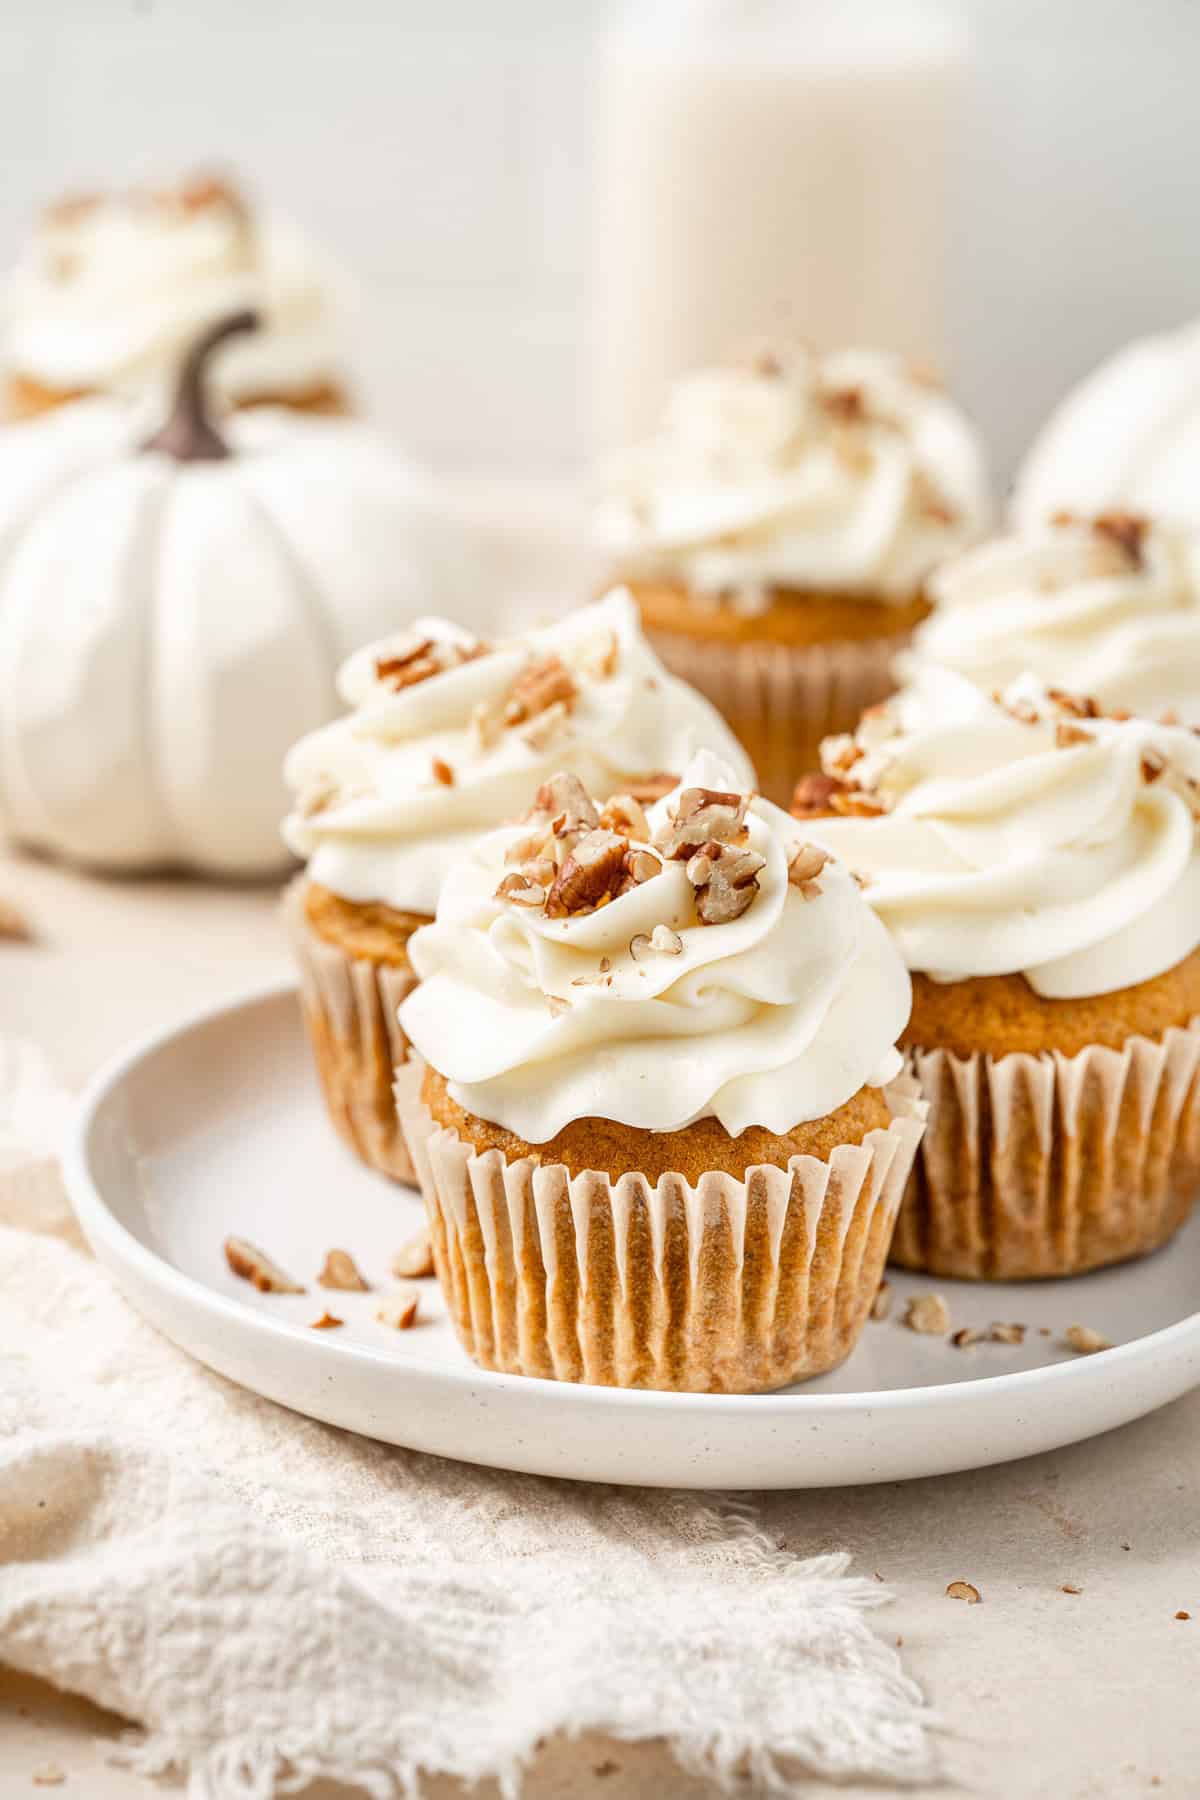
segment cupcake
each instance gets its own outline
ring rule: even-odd
[[[245,406],[268,402],[323,412],[349,411],[342,371],[331,279],[311,246],[289,224],[255,210],[235,187],[223,180],[197,176],[170,187],[65,198],[44,212],[6,287],[3,343],[7,417],[28,417],[87,394],[165,392],[188,345],[217,318],[252,307],[265,321],[261,332],[231,348],[217,374],[225,403]]]
[[[1200,526],[1200,321],[1183,328],[1132,343],[1101,364],[1063,400],[1043,427],[1019,469],[1014,486],[1012,512],[1019,529],[1027,529],[1066,509],[1085,516],[1120,509],[1151,515],[1183,526]]]
[[[1200,741],[1192,731],[1122,715],[1103,716],[1097,704],[1023,678],[994,699],[953,673],[925,667],[908,690],[864,720],[857,734],[824,745],[826,774],[801,781],[794,810],[814,839],[853,868],[913,973],[913,1009],[901,1042],[930,1106],[929,1125],[896,1231],[893,1259],[945,1276],[1008,1279],[1068,1275],[1131,1258],[1163,1245],[1188,1216],[1200,1177],[1200,912]]]
[[[657,437],[613,460],[606,472],[595,525],[599,549],[636,593],[648,634],[665,663],[711,697],[751,753],[767,795],[785,804],[798,770],[814,765],[822,736],[851,728],[864,708],[892,690],[891,660],[927,611],[926,582],[934,566],[981,535],[989,513],[980,445],[970,424],[945,395],[898,357],[868,350],[821,355],[793,347],[738,366],[694,374],[676,385]]]
[[[707,754],[693,760],[677,789],[646,810],[557,774],[522,822],[486,836],[448,874],[434,922],[410,942],[420,981],[401,1008],[401,1023],[421,1059],[399,1076],[396,1095],[431,1223],[436,1266],[463,1346],[481,1366],[521,1374],[628,1387],[737,1392],[762,1391],[827,1371],[851,1352],[873,1301],[921,1128],[912,1083],[891,1086],[901,1064],[894,1045],[909,1010],[909,982],[898,953],[846,870],[807,843],[783,811],[745,792],[730,766]]]
[[[994,540],[945,564],[930,581],[935,613],[916,633],[911,656],[943,665],[985,687],[1005,686],[1027,671],[1050,683],[1092,695],[1103,712],[1123,708],[1151,718],[1171,710],[1187,723],[1200,722],[1200,539],[1127,513],[1107,513],[1086,521],[1069,516]]]
[[[752,767],[711,705],[661,668],[641,634],[633,600],[618,591],[555,625],[488,645],[443,619],[418,619],[409,631],[360,651],[342,669],[338,683],[350,714],[302,740],[289,755],[284,773],[297,798],[283,829],[287,843],[309,866],[288,893],[286,911],[301,973],[304,1009],[329,1110],[344,1139],[372,1166],[400,1180],[414,1179],[391,1097],[393,1073],[407,1051],[396,1008],[415,980],[407,949],[411,934],[433,916],[445,871],[479,834],[522,812],[533,789],[564,768],[606,794],[622,791],[638,803],[668,790],[695,749],[713,745],[734,764],[739,782],[753,782]]]

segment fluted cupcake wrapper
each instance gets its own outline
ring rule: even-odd
[[[929,1104],[929,1121],[899,1217],[892,1249],[893,1262],[939,1275],[981,1279],[1016,1279],[1070,1275],[1132,1258],[1160,1247],[1187,1220],[1200,1182],[1200,1019],[1183,1028],[1170,1028],[1161,1042],[1134,1035],[1121,1050],[1093,1044],[1070,1057],[1060,1053],[957,1056],[944,1050],[910,1052],[909,1065]]]
[[[755,765],[762,793],[782,806],[789,804],[798,776],[819,766],[819,745],[824,736],[854,730],[862,712],[895,691],[891,664],[908,639],[898,636],[799,646],[751,640],[722,642],[647,628],[647,637],[665,665],[712,701],[746,749]]]
[[[827,1163],[802,1155],[786,1168],[755,1166],[741,1180],[713,1170],[692,1186],[681,1173],[666,1173],[653,1185],[640,1174],[569,1173],[565,1166],[506,1160],[496,1148],[479,1154],[453,1130],[437,1125],[419,1098],[422,1065],[416,1061],[396,1079],[397,1102],[429,1216],[436,1267],[460,1340],[477,1363],[488,1369],[593,1384],[692,1391],[759,1392],[819,1374],[844,1360],[856,1343],[880,1281],[897,1212],[920,1137],[925,1109],[912,1083],[902,1079],[887,1091],[895,1117],[856,1145],[836,1148]]]
[[[284,915],[300,976],[303,1012],[326,1104],[337,1131],[352,1150],[369,1166],[397,1181],[414,1184],[416,1176],[396,1113],[393,1088],[396,1071],[404,1062],[410,1048],[397,1019],[399,1004],[417,983],[412,971],[353,957],[318,935],[304,915],[305,877],[292,882],[284,897]]]

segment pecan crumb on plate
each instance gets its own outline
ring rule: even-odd
[[[260,1248],[244,1238],[229,1235],[224,1241],[224,1252],[228,1266],[235,1275],[250,1282],[260,1291],[266,1293],[304,1293],[306,1288],[296,1282]]]
[[[950,1317],[945,1298],[936,1292],[910,1297],[902,1323],[916,1333],[944,1335],[950,1329]]]
[[[359,1270],[351,1254],[344,1249],[334,1248],[327,1252],[317,1280],[321,1287],[334,1290],[363,1292],[368,1291],[369,1285]]]
[[[981,1594],[977,1587],[967,1581],[958,1580],[950,1582],[946,1589],[946,1596],[973,1605],[981,1602]]]

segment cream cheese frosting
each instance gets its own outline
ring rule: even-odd
[[[651,808],[629,848],[649,861],[643,878],[602,905],[566,916],[496,890],[515,886],[510,866],[530,828],[528,822],[488,834],[451,868],[434,923],[415,934],[408,948],[420,982],[400,1010],[402,1027],[421,1055],[446,1078],[457,1103],[533,1142],[545,1142],[572,1120],[593,1117],[664,1132],[713,1115],[732,1136],[755,1124],[779,1134],[834,1110],[866,1084],[883,1085],[901,1068],[895,1043],[908,1017],[912,989],[901,959],[846,868],[813,855],[795,879],[806,831],[770,802],[754,797],[737,814],[739,849],[728,851],[754,869],[752,899],[734,916],[703,924],[695,856],[671,853],[688,797],[716,789],[718,801],[737,801],[735,771],[708,753],[689,763],[678,789]]]
[[[676,775],[698,748],[713,747],[734,767],[738,781],[753,784],[754,768],[716,711],[701,695],[665,671],[642,636],[636,606],[626,590],[618,590],[551,625],[486,646],[444,619],[420,619],[402,636],[370,645],[345,663],[338,684],[349,714],[298,743],[287,759],[284,774],[298,799],[283,828],[287,844],[308,861],[311,878],[350,901],[380,901],[400,911],[433,914],[445,871],[477,835],[522,812],[534,787],[562,768],[605,797],[653,774]]]
[[[1026,455],[1013,486],[1012,516],[1019,527],[1028,527],[1064,508],[1085,515],[1122,507],[1180,525],[1200,527],[1200,321],[1182,329],[1134,342],[1100,365],[1054,410]]]
[[[65,202],[47,211],[7,283],[4,304],[4,361],[11,370],[55,391],[155,391],[171,378],[186,347],[213,319],[250,307],[260,311],[264,328],[230,346],[214,370],[214,383],[228,399],[299,394],[336,381],[341,370],[334,277],[305,238],[286,220],[253,212],[235,190],[222,182],[199,180],[162,191],[134,191]]]
[[[915,634],[911,655],[946,666],[988,688],[1006,685],[1025,672],[1094,697],[1105,711],[1123,707],[1151,717],[1173,709],[1187,722],[1200,722],[1200,537],[1145,523],[1133,515],[1108,514],[1091,521],[1070,519],[996,539],[944,565],[929,584],[936,611]]]
[[[867,717],[855,738],[827,740],[822,757],[846,785],[835,800],[843,816],[804,820],[806,832],[866,879],[866,897],[897,942],[909,967],[943,981],[1021,972],[1039,995],[1056,999],[1100,995],[1150,979],[1177,964],[1200,944],[1200,862],[1195,821],[1200,808],[1200,738],[1186,728],[1130,717],[1098,717],[1094,701],[1080,700],[1023,676],[996,700],[952,672],[924,667],[909,688]]]
[[[696,372],[678,383],[670,395],[661,426],[655,438],[612,459],[603,473],[594,529],[599,547],[626,575],[680,581],[699,596],[722,597],[748,613],[765,608],[772,589],[815,590],[899,601],[912,599],[938,561],[981,536],[989,517],[988,487],[980,441],[964,413],[898,355],[852,349],[826,355],[792,348],[763,354],[747,365]]]

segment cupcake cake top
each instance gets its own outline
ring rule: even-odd
[[[749,612],[765,609],[775,588],[906,601],[915,597],[935,563],[979,537],[988,518],[987,484],[979,438],[963,414],[938,388],[898,356],[864,349],[821,355],[796,346],[764,352],[743,365],[694,373],[675,385],[658,432],[649,442],[613,458],[605,472],[595,531],[601,548],[629,575],[673,581]]]
[[[1014,483],[1012,514],[1019,528],[1028,528],[1067,507],[1083,516],[1121,507],[1185,526],[1200,526],[1200,321],[1184,328],[1130,344],[1098,367],[1055,409],[1030,448]]]
[[[228,398],[301,393],[336,380],[340,365],[331,276],[309,244],[286,222],[262,215],[226,180],[196,177],[164,189],[139,189],[65,199],[45,211],[8,282],[4,308],[4,357],[11,370],[53,390],[144,391],[170,380],[187,345],[215,318],[252,306],[262,314],[263,330],[231,346],[214,371],[214,380]]]
[[[570,770],[598,793],[629,790],[646,797],[667,790],[696,749],[713,746],[733,765],[739,782],[753,783],[753,768],[715,709],[695,691],[665,671],[642,636],[635,604],[625,590],[552,624],[490,645],[443,619],[421,618],[406,632],[358,651],[340,670],[339,689],[351,712],[296,744],[284,769],[297,800],[283,827],[286,842],[308,862],[311,878],[351,901],[379,901],[404,912],[433,913],[445,871],[478,834],[522,813],[532,789],[560,769]]]
[[[1175,708],[1185,720],[1200,720],[1200,540],[1127,513],[1106,513],[1086,521],[1067,514],[1022,533],[999,538],[944,565],[929,583],[936,610],[915,635],[913,654],[950,668],[984,686],[1005,685],[1030,669],[1046,681],[1070,686],[1095,698],[1103,711],[1121,706],[1150,717]]]
[[[1043,997],[1095,996],[1151,979],[1174,966],[1200,944],[1200,865],[1195,827],[1200,811],[1200,736],[1176,724],[1103,713],[1096,702],[1024,677],[993,697],[948,671],[923,668],[910,688],[865,716],[855,735],[825,740],[825,773],[801,781],[793,810],[816,841],[846,862],[865,881],[865,896],[890,930],[910,967],[943,981],[1020,972]]]
[[[542,786],[525,821],[488,835],[452,868],[433,923],[410,939],[410,958],[422,981],[400,1009],[403,1030],[465,1108],[534,1142],[545,1142],[574,1119],[597,1118],[656,1131],[675,1130],[711,1115],[733,1136],[756,1124],[779,1134],[834,1110],[866,1084],[882,1085],[899,1071],[895,1042],[909,1015],[911,985],[898,955],[846,869],[805,841],[805,833],[777,807],[747,792],[729,765],[706,753],[689,763],[678,788],[645,810],[626,794],[600,803],[573,777],[560,774]]]

